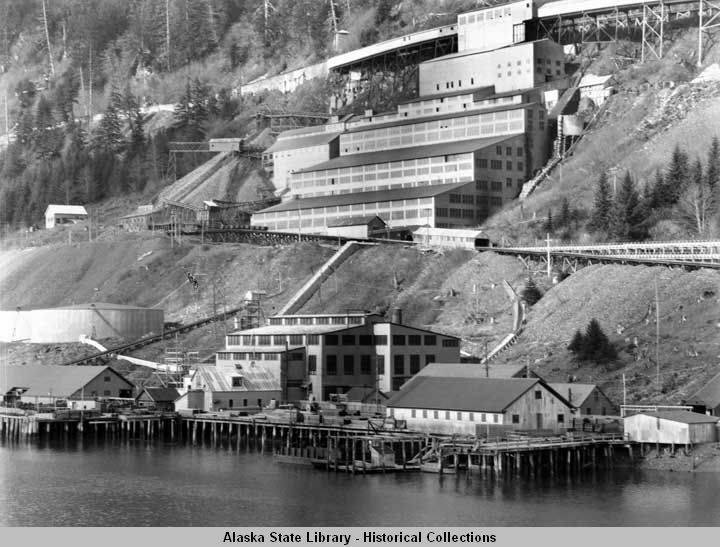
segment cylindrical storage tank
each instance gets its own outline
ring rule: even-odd
[[[77,341],[82,334],[93,339],[120,338],[135,340],[151,333],[160,334],[163,328],[164,316],[163,310],[104,303],[94,303],[48,309],[39,309],[31,311],[31,323],[32,329],[31,342],[36,343],[64,343]]]
[[[30,316],[30,311],[26,310],[0,310],[0,342],[25,341],[29,340],[32,335]]]

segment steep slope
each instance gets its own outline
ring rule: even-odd
[[[659,267],[600,265],[584,268],[549,290],[529,312],[526,326],[518,344],[499,357],[499,362],[526,362],[547,379],[566,381],[571,375],[584,382],[599,382],[615,400],[622,400],[622,374],[626,375],[629,401],[678,401],[700,387],[705,380],[720,370],[720,273],[714,270],[687,272]],[[576,329],[583,331],[593,317],[599,321],[603,329],[619,350],[619,362],[604,366],[577,363],[566,348]],[[660,384],[661,392],[656,387],[656,333],[655,282],[658,288],[660,324],[659,328]]]

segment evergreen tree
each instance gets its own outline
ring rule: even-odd
[[[650,207],[653,209],[659,209],[665,206],[665,204],[669,202],[669,197],[665,193],[666,191],[663,173],[657,169],[654,184],[650,193]]]
[[[682,194],[689,180],[689,172],[688,157],[686,153],[680,149],[678,144],[673,152],[670,164],[667,172],[664,178],[664,189],[663,196],[667,201],[664,206],[674,205]]]
[[[603,331],[599,323],[596,319],[592,319],[588,325],[583,340],[583,345],[580,356],[584,360],[594,361],[598,363],[602,363],[614,360],[617,356],[617,352]]]
[[[708,152],[708,156],[706,172],[706,183],[712,192],[716,192],[720,185],[720,141],[716,135],[712,140],[710,148]]]
[[[571,352],[576,354],[580,352],[584,346],[584,339],[583,335],[579,329],[576,331],[567,348]]]
[[[630,173],[627,171],[615,200],[614,209],[613,235],[617,238],[623,240],[632,240],[643,239],[645,232],[643,225],[645,220],[644,211],[642,207],[641,201]]]
[[[107,106],[104,112],[98,128],[95,141],[98,146],[110,152],[115,153],[119,152],[124,142],[119,114],[124,101],[122,96],[115,88],[111,92]]]
[[[532,278],[528,278],[528,279],[522,292],[522,297],[529,306],[532,306],[538,302],[542,298],[542,294]]]
[[[594,207],[592,213],[590,225],[591,229],[597,232],[601,232],[607,234],[609,230],[613,205],[606,173],[602,172],[597,183],[594,200]]]

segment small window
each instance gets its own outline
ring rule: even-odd
[[[411,416],[412,418],[416,418],[416,409],[412,409],[411,412]]]
[[[435,410],[434,412],[433,410],[433,415],[434,419],[439,419],[439,411]]]
[[[498,416],[499,415],[495,414],[493,416],[493,423],[498,423]]]
[[[540,390],[536,390],[535,393],[535,399],[538,400],[542,399],[542,392]]]
[[[247,407],[248,405],[248,401],[247,399],[243,399],[243,407]]]
[[[309,374],[316,374],[317,368],[317,356],[313,355],[309,355],[308,358],[308,370]]]
[[[520,416],[517,414],[513,414],[512,417],[512,423],[515,424],[519,424],[520,422]]]
[[[376,335],[374,338],[375,345],[387,345],[388,341],[388,339],[387,335]]]
[[[558,414],[557,416],[557,420],[558,424],[564,424],[565,420],[565,415],[563,414]]]
[[[443,339],[443,341],[442,346],[447,348],[448,347],[459,347],[459,340],[455,339]]]
[[[418,346],[422,344],[422,339],[421,335],[409,335],[408,338],[408,345],[414,346]]]
[[[365,375],[369,375],[372,373],[371,366],[371,355],[360,355],[360,362],[361,374]]]
[[[325,341],[326,345],[331,346],[337,346],[338,344],[338,335],[325,335]]]
[[[242,377],[238,376],[234,377],[232,377],[232,387],[242,387],[243,385],[243,381]]]
[[[326,358],[326,375],[337,375],[337,355],[327,355]]]
[[[458,421],[462,421],[462,412],[457,412],[456,417],[456,418]]]
[[[263,399],[259,398],[257,400],[257,406],[260,408],[264,407],[263,406]]]
[[[109,382],[111,381],[111,377],[109,376],[104,376],[104,382]]]
[[[427,354],[425,357],[425,364],[428,365],[428,364],[436,362],[436,359],[434,354]]]
[[[111,391],[109,390],[104,390],[104,396],[109,396],[111,395]]]
[[[404,375],[404,355],[394,355],[394,363],[393,370],[394,374],[400,376]]]
[[[451,419],[451,415],[450,411],[445,411],[445,418],[446,420],[450,420]]]
[[[410,355],[410,374],[417,374],[420,370],[420,355]]]
[[[484,413],[482,413],[481,416],[481,422],[485,423],[487,420],[487,415]]]
[[[360,336],[359,334],[359,345],[364,346],[368,346],[372,345],[372,335],[365,335],[361,334]]]
[[[393,345],[400,345],[404,346],[406,341],[405,335],[393,335],[392,338],[393,341]]]
[[[289,338],[289,343],[293,345],[302,345],[303,343],[303,336],[301,335],[291,335]]]
[[[427,418],[427,410],[423,410],[422,412],[422,416],[423,418]]]
[[[319,335],[307,335],[307,344],[310,345],[318,345],[319,343]]]
[[[355,335],[342,335],[342,345],[345,346],[350,346],[355,345]]]
[[[472,412],[470,412],[468,413],[469,421],[474,422],[474,413]]]

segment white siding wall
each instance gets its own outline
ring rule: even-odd
[[[472,49],[489,50],[512,44],[514,36],[513,26],[532,18],[533,2],[522,1],[488,9],[458,15],[458,50],[462,51]]]
[[[273,183],[276,190],[281,190],[290,186],[289,181],[291,172],[299,170],[321,163],[330,159],[330,144],[287,150],[273,153]]]

